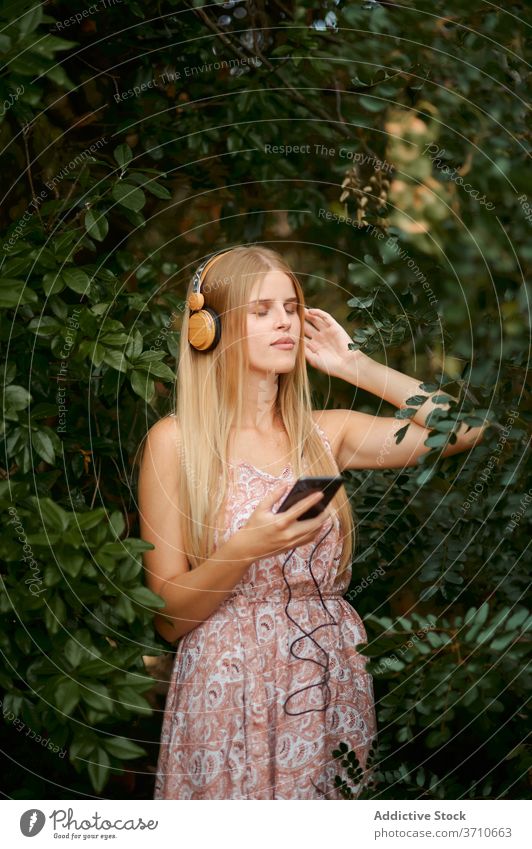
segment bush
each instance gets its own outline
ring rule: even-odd
[[[160,3],[160,19],[148,20],[141,4],[127,0],[102,14],[33,5],[3,28],[0,132],[4,173],[14,176],[4,203],[0,293],[3,388],[1,501],[7,517],[2,543],[2,747],[19,771],[18,797],[123,792],[128,776],[154,770],[160,707],[146,658],[168,655],[169,647],[153,630],[153,613],[163,602],[144,586],[134,490],[133,460],[143,434],[170,407],[184,291],[192,265],[216,247],[257,240],[281,249],[300,275],[309,300],[351,324],[353,345],[420,380],[420,395],[438,386],[459,401],[431,420],[430,451],[418,468],[350,473],[349,487],[360,525],[349,598],[366,621],[377,704],[379,743],[370,797],[518,798],[528,794],[529,748],[524,740],[530,617],[524,602],[529,579],[523,556],[529,541],[530,468],[525,463],[531,416],[527,369],[529,292],[522,273],[530,257],[530,178],[524,168],[528,149],[523,33],[516,24],[525,4],[504,11],[437,0],[396,8],[390,3],[254,4],[260,28],[226,10],[224,22],[213,5]],[[394,408],[351,386],[313,372],[315,406],[350,407],[390,416]],[[483,442],[472,453],[439,460],[439,453],[457,419],[473,424],[486,417],[491,422]],[[343,746],[336,753],[346,798],[357,774],[352,754]],[[151,796],[151,787],[128,784],[127,795]],[[365,579],[382,565],[386,580]],[[125,13],[136,26],[122,30]]]

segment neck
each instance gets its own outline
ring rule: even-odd
[[[273,372],[263,373],[255,373],[251,372],[246,382],[246,392],[242,402],[242,414],[241,429],[263,432],[270,432],[281,428],[281,420],[276,407],[279,375]]]

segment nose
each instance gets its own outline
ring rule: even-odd
[[[278,312],[276,313],[275,322],[276,327],[281,327],[285,328],[290,327],[291,321],[291,316],[287,314],[283,305],[278,307]]]

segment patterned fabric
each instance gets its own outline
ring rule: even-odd
[[[350,584],[351,566],[339,578],[336,573],[341,553],[338,518],[315,552],[310,566],[322,593],[322,604],[307,562],[314,546],[331,526],[330,518],[324,522],[313,541],[296,549],[285,566],[286,585],[282,566],[290,551],[255,561],[232,591],[209,618],[182,637],[178,643],[164,713],[154,795],[154,799],[342,799],[334,785],[334,775],[347,776],[331,752],[343,741],[354,750],[363,769],[371,742],[377,737],[372,676],[365,672],[366,659],[354,647],[368,639],[362,620],[343,596]],[[225,511],[224,542],[243,525],[260,501],[283,480],[294,481],[291,464],[277,477],[244,462],[231,466],[231,482]],[[323,429],[314,424],[333,460],[330,443]],[[318,629],[308,638],[294,622],[307,632]],[[216,531],[215,546],[221,545]]]

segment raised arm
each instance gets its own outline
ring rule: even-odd
[[[416,411],[410,418],[382,417],[351,410],[325,410],[335,436],[336,454],[339,470],[362,468],[393,468],[415,465],[419,457],[431,449],[423,444],[433,428],[426,426],[427,416],[435,409],[449,409],[449,403],[436,396],[445,396],[452,401],[456,398],[440,391],[426,393],[421,391],[419,381],[372,359],[361,351],[348,349],[351,339],[338,322],[327,312],[314,308],[307,311],[305,329],[305,355],[311,365],[376,395],[400,409],[410,407],[406,400],[414,396],[427,395],[427,399],[415,407]],[[470,428],[462,421],[454,432],[456,440],[445,447],[441,456],[447,456],[470,449],[481,440],[488,423]],[[396,444],[396,433],[409,424],[402,439]]]

